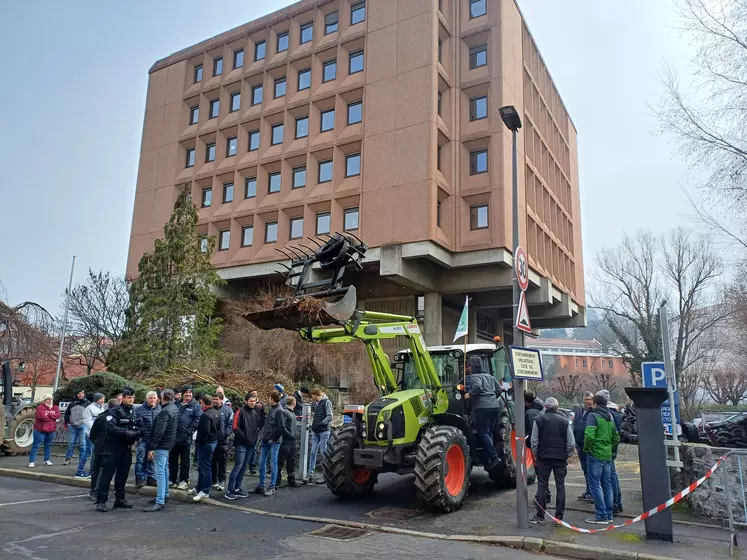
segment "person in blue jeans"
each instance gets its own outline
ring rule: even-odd
[[[586,523],[597,524],[608,524],[613,522],[613,503],[614,495],[612,479],[612,463],[613,457],[616,453],[620,440],[612,415],[606,407],[608,400],[604,395],[598,393],[592,398],[595,406],[588,418],[584,436],[584,451],[587,456],[587,474],[590,490],[594,499],[595,517],[587,519]]]
[[[76,400],[71,403],[65,411],[64,422],[69,434],[69,441],[64,462],[65,465],[69,465],[73,456],[76,445],[79,445],[79,454],[82,458],[86,452],[86,438],[84,420],[85,409],[92,403],[85,398],[85,392],[81,390],[76,393]]]
[[[157,487],[157,494],[152,506],[144,508],[144,512],[162,511],[169,494],[168,465],[169,453],[175,444],[179,422],[179,410],[174,402],[175,394],[172,389],[164,389],[161,396],[162,408],[153,425],[148,445],[148,457],[154,462]]]
[[[34,468],[36,456],[39,447],[44,443],[44,462],[45,466],[52,466],[51,457],[52,445],[55,437],[57,421],[60,417],[60,411],[58,406],[53,404],[53,399],[52,395],[48,394],[43,397],[42,403],[35,408],[35,415],[33,441],[32,447],[29,456],[29,468]]]
[[[482,359],[478,356],[472,356],[469,361],[470,373],[466,381],[470,388],[464,397],[472,400],[472,412],[476,428],[483,445],[483,464],[486,471],[490,471],[501,463],[493,441],[494,428],[500,416],[501,406],[498,396],[502,391],[496,379],[490,374],[486,372]]]
[[[589,489],[589,485],[587,473],[587,457],[584,451],[584,434],[588,417],[594,407],[593,400],[594,394],[588,391],[583,394],[584,404],[575,410],[573,422],[573,430],[576,443],[576,448],[585,481],[585,490],[578,498],[579,501],[593,502],[593,498]]]
[[[190,493],[196,494],[193,499],[196,503],[209,496],[212,483],[212,458],[216,448],[221,429],[221,418],[218,410],[213,407],[213,395],[205,394],[201,399],[203,411],[196,433],[196,444],[198,452],[198,479],[197,486]]]
[[[104,402],[106,397],[101,393],[96,392],[93,396],[93,403],[86,408],[83,415],[83,419],[85,436],[85,453],[81,453],[76,473],[75,478],[80,479],[90,479],[91,475],[86,473],[85,467],[89,457],[92,457],[94,450],[94,446],[89,434],[93,426],[93,422],[106,408]]]
[[[155,391],[149,391],[146,395],[146,401],[141,405],[136,408],[135,412],[141,423],[141,432],[142,436],[140,440],[136,445],[135,480],[135,484],[137,488],[143,487],[146,483],[150,486],[157,486],[157,482],[154,475],[154,461],[148,458],[148,445],[152,429],[156,418],[161,411],[158,395]]]
[[[311,390],[312,404],[312,447],[307,476],[304,482],[310,483],[314,481],[314,472],[316,467],[317,455],[320,452],[323,458],[331,432],[330,426],[333,419],[333,411],[331,403],[320,388],[316,387]]]
[[[279,404],[282,395],[276,390],[270,394],[270,401],[271,407],[267,414],[267,421],[264,432],[259,461],[259,482],[255,489],[255,493],[264,493],[265,497],[274,495],[276,488],[278,472],[278,457],[283,431],[284,422],[283,413]],[[271,473],[271,479],[269,488],[265,487],[266,481],[266,477],[267,465],[268,459],[270,463]]]
[[[249,496],[241,488],[246,469],[254,457],[259,432],[262,427],[261,423],[263,418],[257,406],[257,398],[250,392],[245,395],[245,404],[234,414],[233,426],[235,457],[234,466],[229,476],[225,498],[232,500]]]

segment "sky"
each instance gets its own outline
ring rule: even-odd
[[[234,0],[130,0],[116,3],[93,0],[36,0],[32,2],[0,2],[0,52],[4,53],[0,105],[3,109],[0,160],[4,177],[0,186],[0,277],[8,302],[35,301],[53,312],[58,311],[70,272],[71,258],[76,255],[74,282],[83,281],[89,268],[123,274],[127,257],[149,66],[162,57],[292,3],[285,0],[244,1]],[[517,0],[578,132],[579,163],[584,257],[588,267],[598,249],[619,243],[624,233],[647,227],[658,233],[687,222],[687,207],[680,187],[690,184],[686,162],[677,158],[668,139],[654,134],[657,122],[653,110],[661,90],[658,75],[665,61],[680,69],[686,69],[687,43],[679,34],[671,0],[629,0],[625,2]]]

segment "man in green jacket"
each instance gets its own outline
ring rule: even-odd
[[[594,500],[595,510],[595,518],[586,519],[586,523],[607,525],[613,522],[613,502],[612,465],[613,455],[617,450],[620,440],[612,415],[606,408],[607,398],[599,393],[593,397],[594,408],[589,415],[584,433],[584,452],[587,456],[587,472],[589,488]]]

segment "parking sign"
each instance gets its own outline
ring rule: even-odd
[[[668,387],[664,362],[644,362],[641,366],[642,382],[644,387],[651,388],[666,388]],[[665,434],[670,436],[672,435],[671,424],[671,407],[668,399],[661,407],[662,422],[665,430]],[[680,412],[678,391],[674,391],[675,411],[675,424],[680,432],[679,424]]]

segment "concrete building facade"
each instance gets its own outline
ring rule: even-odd
[[[282,257],[276,250],[310,236],[343,230],[352,232],[370,245],[365,271],[355,279],[361,307],[421,316],[428,344],[450,343],[466,293],[472,297],[470,339],[511,333],[511,135],[498,116],[501,105],[516,105],[524,124],[519,135],[520,232],[531,266],[528,300],[534,328],[576,326],[585,324],[584,278],[581,240],[576,132],[514,0],[305,0],[161,59],[151,67],[127,271],[136,275],[139,258],[161,234],[180,189],[188,187],[199,210],[199,234],[218,238],[213,261],[227,284],[221,297],[233,297],[273,278]]]
[[[629,369],[620,356],[615,355],[605,350],[602,344],[595,339],[587,340],[544,338],[535,338],[527,341],[528,346],[540,350],[546,367],[552,365],[555,373],[576,373],[590,376],[604,374],[623,379],[628,379],[630,373]]]

